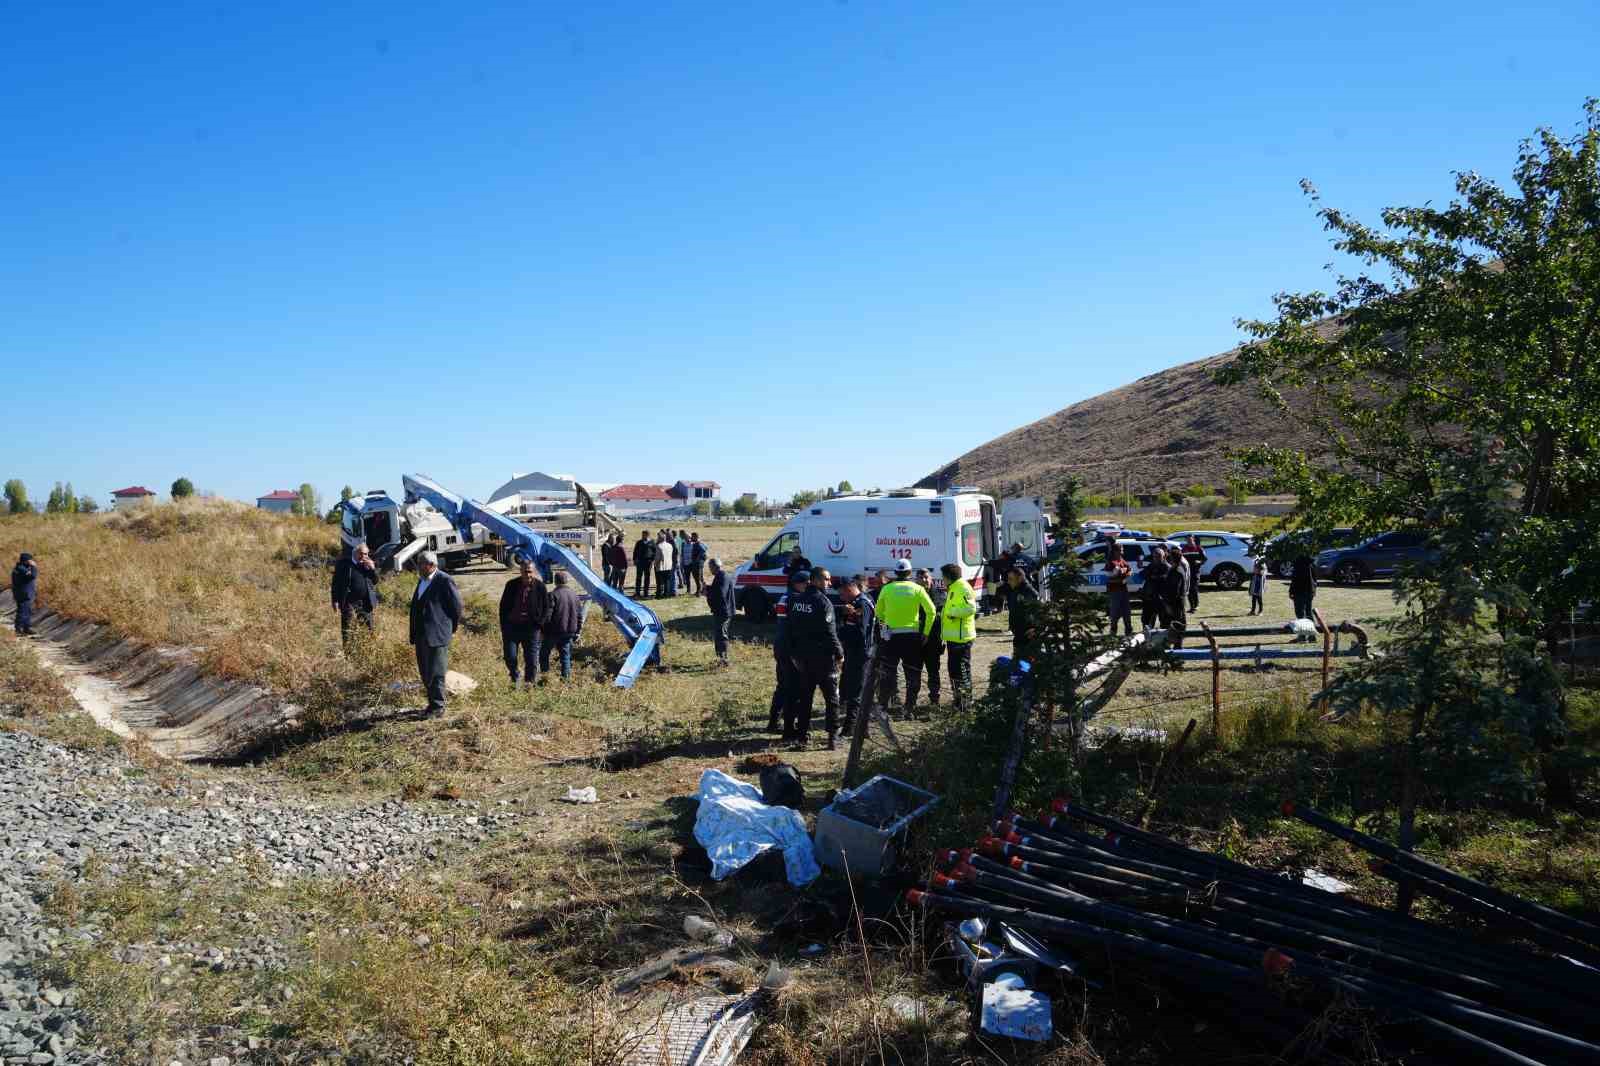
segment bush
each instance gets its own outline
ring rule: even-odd
[[[1208,520],[1216,518],[1220,512],[1224,501],[1222,497],[1214,496],[1205,496],[1191,501],[1200,517]]]
[[[1174,496],[1168,492],[1162,492],[1156,498],[1156,503],[1161,506],[1172,506],[1176,502]]]

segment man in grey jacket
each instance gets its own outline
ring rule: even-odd
[[[419,582],[409,611],[409,642],[415,646],[419,671],[428,700],[424,715],[431,718],[442,717],[445,706],[445,680],[448,670],[449,646],[463,613],[462,598],[452,579],[439,569],[436,552],[424,551],[418,557]]]

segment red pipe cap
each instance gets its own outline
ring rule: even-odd
[[[1026,869],[1027,863],[1019,856],[1011,858],[1009,864],[1011,868],[1021,871]]]
[[[952,849],[940,852],[936,856],[935,863],[952,864],[961,861],[961,852]]]
[[[1281,803],[1280,810],[1284,816],[1294,816],[1296,806],[1294,800],[1286,800]]]
[[[1006,842],[1012,844],[1021,844],[1025,843],[1025,838],[1020,834],[1012,830],[1003,837]]]
[[[1070,797],[1064,796],[1053,799],[1051,805],[1051,809],[1058,814],[1065,814],[1070,806]]]
[[[1003,855],[1006,843],[998,837],[990,835],[982,838],[979,845],[979,850],[986,855]]]
[[[1268,974],[1275,977],[1282,977],[1291,970],[1294,964],[1293,958],[1276,948],[1270,948],[1262,955],[1262,968]]]
[[[1009,823],[1014,824],[1022,819],[1023,815],[1019,812],[1015,810],[1011,810],[1004,815],[1003,820]]]
[[[963,863],[953,868],[950,872],[950,876],[955,879],[961,881],[969,881],[974,879],[977,875],[978,871],[970,865]]]
[[[976,852],[973,848],[960,849],[959,856],[959,862],[966,864],[970,864],[970,860]]]
[[[953,890],[959,888],[960,883],[953,878],[942,874],[936,874],[931,878],[930,887],[937,890]]]
[[[1011,823],[1003,819],[999,819],[992,823],[992,831],[996,834],[1002,836],[1014,830],[1015,826]]]
[[[925,902],[925,895],[924,891],[913,888],[906,891],[905,898],[907,903],[914,907],[922,906]]]
[[[1105,834],[1104,841],[1111,846],[1116,847],[1120,845],[1121,837],[1116,832],[1109,831]]]

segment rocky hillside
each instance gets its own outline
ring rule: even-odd
[[[1066,475],[1077,475],[1092,492],[1121,492],[1124,476],[1135,494],[1179,490],[1200,481],[1219,487],[1237,470],[1226,456],[1234,448],[1260,444],[1295,447],[1314,453],[1322,451],[1315,439],[1280,416],[1250,386],[1226,389],[1213,383],[1212,373],[1235,356],[1232,352],[1180,365],[1073,405],[981,445],[936,470],[917,484],[928,487],[959,484],[978,485],[997,492],[1052,492]]]

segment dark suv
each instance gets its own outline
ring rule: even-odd
[[[1317,577],[1330,579],[1337,584],[1355,584],[1376,578],[1392,577],[1402,565],[1437,559],[1437,551],[1427,547],[1425,533],[1413,531],[1400,531],[1382,534],[1368,539],[1353,547],[1319,552],[1315,561]]]

